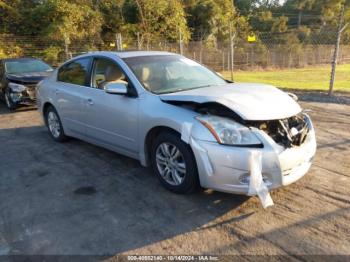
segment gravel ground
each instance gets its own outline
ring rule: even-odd
[[[0,255],[15,254],[58,254],[107,255],[111,257],[117,254],[210,254],[290,255],[350,255],[350,106],[345,104],[302,102],[303,107],[309,109],[316,128],[318,143],[318,150],[312,169],[303,179],[292,185],[272,192],[274,206],[264,210],[256,197],[237,196],[205,190],[189,196],[175,195],[162,188],[155,176],[136,161],[101,148],[73,139],[63,144],[55,143],[49,136],[36,110],[21,110],[10,114],[1,104],[0,114]]]

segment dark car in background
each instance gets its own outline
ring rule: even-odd
[[[34,105],[35,103],[36,85],[43,79],[51,74],[53,70],[51,66],[38,59],[30,58],[13,58],[9,59],[4,59],[0,60],[0,97],[4,100],[6,105],[10,110],[14,110],[20,105]]]

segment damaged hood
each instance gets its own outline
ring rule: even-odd
[[[245,120],[272,120],[288,118],[301,112],[301,109],[298,103],[286,93],[270,85],[250,83],[233,83],[231,84],[216,86],[212,86],[173,93],[160,95],[161,100],[166,101],[193,102],[201,104],[214,102],[222,104],[233,111]]]
[[[53,71],[45,71],[43,72],[32,72],[26,73],[8,74],[6,76],[7,80],[17,83],[22,84],[36,84],[45,78],[49,76],[52,72]]]

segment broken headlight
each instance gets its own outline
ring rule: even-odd
[[[10,82],[8,85],[9,87],[12,91],[13,92],[19,93],[24,91],[26,90],[26,86],[23,85]]]
[[[244,146],[262,146],[261,142],[250,129],[238,123],[227,118],[220,117],[216,116],[199,116],[195,118],[202,123],[212,134],[214,136],[218,143],[227,145]]]

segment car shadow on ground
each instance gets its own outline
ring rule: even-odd
[[[141,166],[137,161],[72,138],[66,143],[60,144],[53,141],[43,126],[8,129],[0,129],[0,211],[0,242],[3,246],[2,254],[54,254],[111,255],[141,247],[199,229],[230,211],[237,208],[249,198],[247,197],[202,190],[190,195],[176,195],[164,189],[150,170]],[[246,217],[237,215],[237,221]]]

